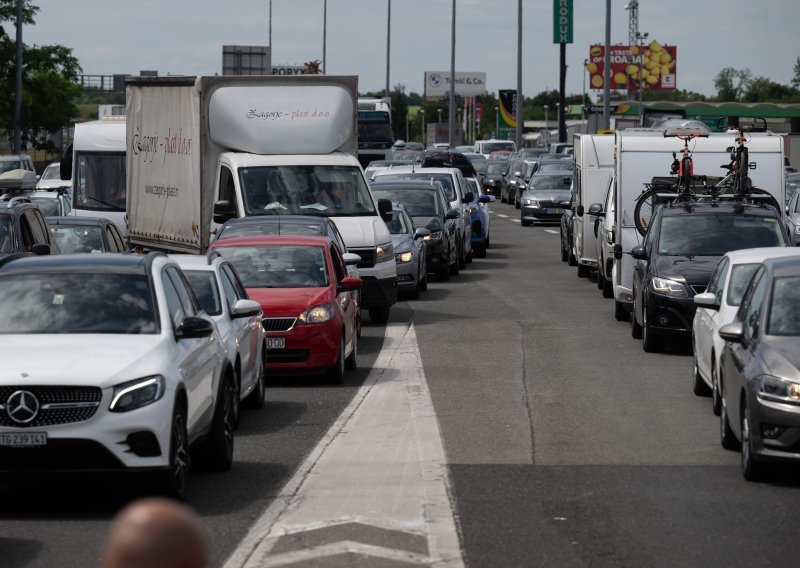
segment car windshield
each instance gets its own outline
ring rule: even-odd
[[[146,276],[126,274],[70,273],[49,271],[35,274],[0,274],[0,286],[3,290],[0,300],[0,334],[154,334],[159,332],[152,293]]]
[[[785,185],[785,190],[786,200],[788,204],[788,202],[796,191],[800,188],[800,179],[793,179],[791,180],[787,179]],[[796,205],[795,212],[800,211],[800,205]]]
[[[23,169],[22,164],[20,160],[0,160],[0,174],[17,169]]]
[[[308,245],[256,245],[250,246],[225,246],[215,249],[233,264],[245,288],[295,288],[324,287],[328,285],[328,274],[323,247]]]
[[[571,162],[565,160],[559,162],[541,163],[538,170],[540,172],[569,171],[573,170]]]
[[[689,256],[722,256],[728,251],[748,248],[781,246],[785,244],[779,219],[759,216],[731,214],[705,214],[703,215],[684,215],[663,217],[658,242],[658,253],[664,255]]]
[[[247,215],[293,214],[331,216],[375,216],[375,207],[360,169],[352,166],[323,166],[291,165],[289,166],[266,166],[239,168],[239,175]]]
[[[77,186],[74,193],[75,204],[76,208],[88,210],[125,212],[126,208],[126,177],[125,152],[105,153],[76,153],[76,167],[75,178]]]
[[[385,198],[403,205],[410,216],[415,217],[434,217],[442,214],[439,208],[434,190],[422,189],[382,189],[374,191],[375,198]]]
[[[9,254],[16,251],[13,226],[13,217],[8,214],[0,214],[0,254]]]
[[[58,216],[60,215],[59,208],[59,201],[57,197],[53,196],[38,196],[29,194],[27,197],[36,205],[41,209],[42,213],[45,217]]]
[[[409,228],[402,213],[398,212],[392,212],[390,220],[386,221],[386,225],[388,229],[390,234],[394,235],[405,234],[409,234]]]
[[[571,183],[571,176],[562,175],[545,175],[532,177],[530,181],[533,190],[537,191],[550,190],[569,190]]]
[[[41,176],[40,180],[60,180],[60,164],[49,164],[45,169]]]
[[[797,199],[795,203],[793,211],[789,212],[791,213],[795,213],[800,212],[800,199]],[[787,192],[789,188],[789,187],[788,183],[787,186]]]
[[[63,254],[93,252],[93,251],[102,252],[104,249],[102,241],[101,230],[100,226],[90,225],[83,225],[79,226],[71,225],[54,225],[50,227],[51,233],[59,248]]]
[[[508,164],[496,163],[490,163],[487,167],[486,173],[491,174],[501,174],[506,172],[508,168]]]
[[[741,302],[743,294],[750,280],[758,265],[757,263],[750,263],[746,264],[740,264],[733,266],[728,284],[726,302],[732,306],[738,306]]]
[[[774,282],[770,308],[767,335],[800,336],[800,276],[776,278]]]
[[[189,281],[190,285],[202,308],[209,315],[215,316],[222,314],[222,306],[215,273],[210,270],[184,270],[184,273]]]

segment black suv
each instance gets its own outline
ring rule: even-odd
[[[732,250],[760,247],[787,246],[787,241],[780,213],[769,205],[734,202],[708,202],[689,200],[658,205],[654,211],[642,245],[635,246],[630,253],[634,259],[632,337],[643,339],[643,349],[647,352],[657,352],[663,350],[665,339],[670,338],[686,340],[690,339],[695,310],[694,295],[704,291],[717,264],[725,253]]]
[[[0,196],[0,256],[17,253],[30,253],[38,255],[60,254],[59,247],[53,239],[45,218],[38,206],[32,203],[28,197],[7,195]]]

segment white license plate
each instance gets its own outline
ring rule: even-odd
[[[0,446],[13,447],[26,447],[43,446],[47,444],[47,434],[44,432],[26,432],[22,433],[6,433],[0,434]]]
[[[563,208],[546,208],[543,210],[545,215],[550,214],[554,214],[552,215],[559,214],[563,214],[564,211]]]
[[[285,338],[279,337],[281,338],[267,338],[267,349],[285,349]]]

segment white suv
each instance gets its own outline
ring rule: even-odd
[[[189,465],[218,470],[229,470],[233,459],[233,418],[234,374],[212,320],[201,309],[177,263],[159,252],[143,256],[110,254],[27,257],[8,257],[0,261],[0,356],[0,472],[48,472],[96,470],[130,470],[156,473],[161,489],[178,498],[185,497]]]

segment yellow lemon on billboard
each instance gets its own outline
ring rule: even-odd
[[[640,51],[640,47],[636,45],[632,45],[634,46],[630,46],[630,54],[636,56],[634,55],[639,55]]]
[[[647,83],[654,85],[659,81],[659,75],[649,75],[646,79]]]
[[[624,87],[627,83],[627,76],[623,73],[619,72],[614,75],[614,82],[619,86],[620,86]]]
[[[603,86],[603,77],[599,75],[596,75],[592,77],[591,82],[592,86],[596,88],[602,88]]]
[[[662,46],[655,40],[653,40],[649,45],[650,50],[655,53],[662,51]]]
[[[593,62],[588,62],[586,65],[586,69],[589,73],[593,73],[592,74],[597,72],[598,68],[597,64]]]
[[[661,64],[665,64],[670,62],[672,58],[671,57],[669,53],[665,51],[662,51],[659,56],[659,61]]]

